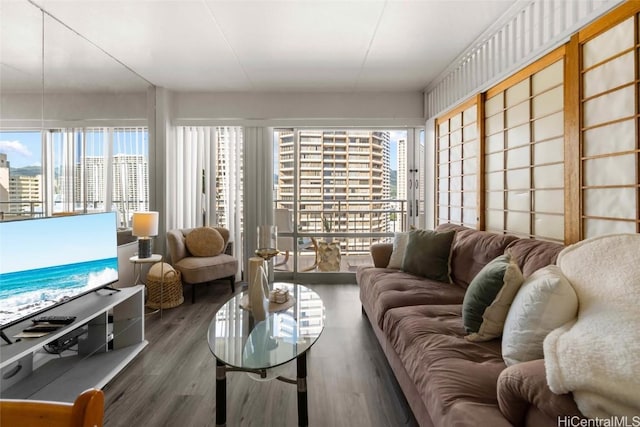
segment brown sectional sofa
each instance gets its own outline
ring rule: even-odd
[[[475,342],[466,341],[461,312],[465,291],[472,279],[488,262],[509,250],[516,259],[525,278],[538,269],[554,262],[563,245],[474,230],[460,226],[446,224],[438,227],[438,231],[455,230],[451,261],[451,276],[454,283],[440,283],[395,269],[386,268],[392,252],[392,243],[375,244],[370,248],[375,266],[358,268],[357,275],[363,311],[367,316],[418,423],[422,426],[558,426],[558,416],[581,416],[571,395],[555,395],[547,387],[543,359],[506,367],[501,354],[501,341]]]

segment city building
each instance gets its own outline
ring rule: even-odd
[[[406,200],[407,196],[407,161],[406,157],[407,153],[407,143],[406,139],[402,138],[397,140],[397,199],[402,200]]]
[[[43,198],[42,187],[42,175],[30,176],[17,175],[9,177],[9,214],[14,215],[31,215],[42,212],[42,202]]]
[[[149,198],[148,173],[148,162],[145,155],[117,154],[113,156],[112,174],[107,173],[104,156],[85,156],[83,164],[76,164],[76,170],[77,188],[83,188],[79,181],[83,175],[80,171],[84,169],[86,192],[84,196],[79,192],[75,193],[76,203],[82,205],[86,200],[87,209],[92,210],[103,207],[107,200],[106,189],[106,176],[113,176],[113,182],[111,198],[112,205],[119,212],[129,218],[131,213],[138,210],[148,210]]]
[[[7,158],[7,153],[0,153],[0,212],[4,212],[9,209],[7,203],[9,200],[9,187],[10,167],[10,163]]]
[[[145,155],[118,154],[113,156],[114,176],[113,201],[116,206],[122,206],[124,211],[134,212],[139,210],[143,211],[149,209],[148,162]]]
[[[351,130],[345,131],[323,130],[300,130],[298,134],[299,145],[297,173],[295,163],[294,132],[283,131],[278,134],[278,181],[276,196],[279,207],[294,210],[294,200],[298,201],[298,209],[300,232],[338,233],[371,232],[388,232],[390,221],[390,147],[389,132]],[[369,239],[353,238],[343,241],[343,250],[355,250],[371,244]],[[297,180],[300,195],[294,196],[294,182]]]

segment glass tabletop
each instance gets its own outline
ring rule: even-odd
[[[295,303],[286,310],[273,312],[263,321],[256,322],[250,312],[240,306],[246,291],[231,298],[217,311],[209,327],[208,334],[208,343],[211,351],[218,360],[233,367],[253,369],[263,369],[272,368],[288,362],[307,351],[316,341],[324,328],[325,308],[321,299],[316,292],[302,285],[277,282],[270,289],[280,288],[288,290],[291,297],[295,298]]]

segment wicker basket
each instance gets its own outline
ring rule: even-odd
[[[176,307],[183,303],[184,299],[180,272],[172,269],[164,273],[164,283],[161,277],[153,275],[147,275],[147,289],[148,293],[147,306],[152,309],[164,309]]]

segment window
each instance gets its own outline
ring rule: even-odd
[[[405,165],[405,159],[400,156],[399,146],[406,147],[407,131],[349,129],[345,130],[310,129],[276,129],[274,136],[274,192],[275,208],[290,210],[294,225],[293,235],[308,240],[312,238],[319,242],[334,242],[339,245],[342,259],[339,271],[355,271],[355,266],[368,260],[370,244],[389,239],[393,232],[403,230],[405,226],[407,171],[404,167],[402,178],[398,177],[399,165]],[[294,271],[293,259],[297,260],[297,271],[314,271],[314,253],[308,245],[300,249],[297,257],[288,258],[278,267]],[[397,194],[404,194],[404,199],[398,199]]]
[[[1,138],[0,158],[5,161],[0,165],[0,178],[4,192],[0,200],[5,215],[20,216],[50,215],[61,212],[119,211],[121,225],[128,225],[132,211],[149,209],[148,153],[148,133],[146,128],[70,128],[47,130],[42,133],[38,131],[12,132],[0,131]]]
[[[40,131],[1,131],[0,136],[0,215],[3,220],[17,217],[42,215],[44,211],[44,184],[42,170],[42,137]]]

